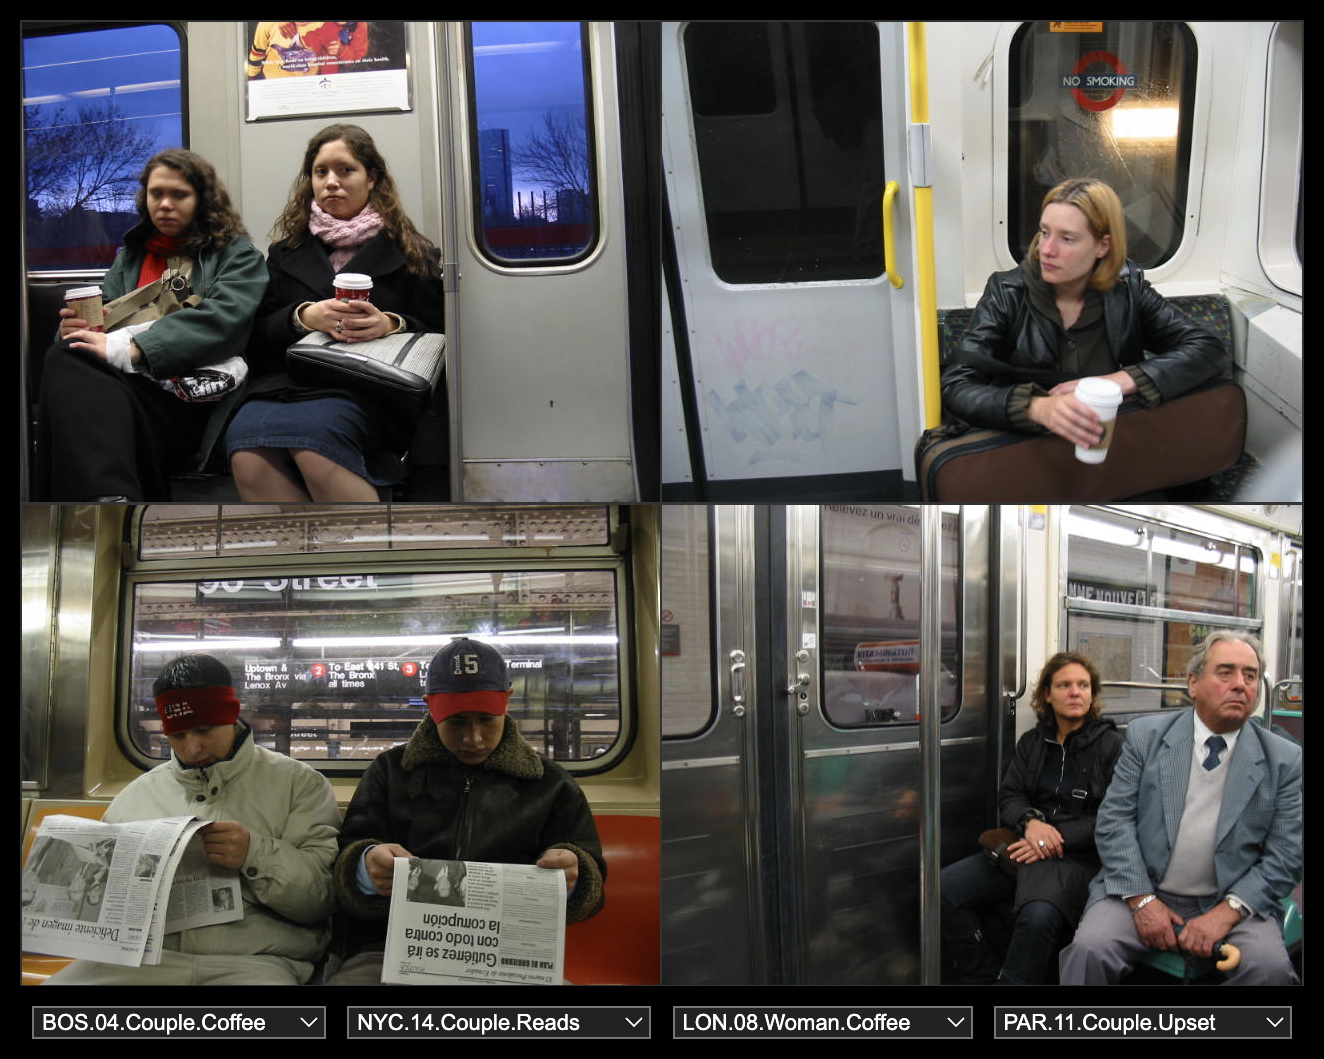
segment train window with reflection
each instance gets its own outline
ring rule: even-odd
[[[1106,686],[1104,697],[1110,711],[1145,710],[1185,705],[1186,677],[1191,650],[1210,632],[1223,627],[1258,633],[1261,624],[1258,594],[1259,552],[1256,548],[1109,511],[1072,507],[1067,514],[1067,594],[1065,612],[1067,646],[1092,658]]]
[[[879,36],[873,23],[694,22],[684,29],[684,53],[710,254],[716,274],[729,283],[777,283],[873,278],[883,275],[881,220],[883,173]]]
[[[1270,42],[1260,196],[1258,248],[1262,268],[1275,285],[1298,295],[1302,292],[1304,163],[1303,130],[1304,114],[1302,92],[1304,57],[1304,32],[1301,20],[1276,23]]]
[[[918,677],[920,665],[921,536],[919,508],[899,505],[825,505],[821,514],[821,658],[824,714],[831,723],[842,727],[915,723],[918,718]],[[956,602],[959,515],[954,511],[942,512],[942,635],[939,697],[944,722],[956,715],[960,667],[960,622]]]
[[[1115,21],[1098,22],[1031,22],[1017,30],[1010,47],[1007,236],[1012,255],[1021,260],[1037,228],[1042,200],[1047,191],[1069,177],[1093,177],[1107,182],[1118,194],[1126,214],[1128,257],[1147,269],[1172,258],[1183,236],[1189,176],[1197,49],[1193,34],[1183,22]]]
[[[507,267],[571,263],[586,256],[597,242],[598,219],[588,37],[584,24],[576,22],[475,22],[468,24],[470,64],[470,147],[475,237],[483,255]]]
[[[26,194],[24,215],[27,262],[29,271],[104,269],[111,264],[125,232],[139,222],[134,200],[142,167],[153,154],[166,148],[185,146],[183,92],[184,49],[180,32],[171,25],[153,24],[93,30],[34,34],[23,36],[23,97]]]
[[[596,769],[610,763],[633,722],[624,713],[621,634],[626,560],[604,542],[610,534],[608,511],[520,507],[489,509],[481,517],[457,508],[345,511],[254,506],[234,509],[148,508],[138,523],[141,560],[130,573],[126,602],[128,739],[144,758],[166,758],[168,751],[150,690],[162,663],[189,650],[213,654],[230,668],[244,713],[262,744],[322,767],[360,769],[384,750],[407,740],[427,711],[423,701],[430,659],[445,642],[463,635],[490,642],[506,657],[513,688],[509,714],[535,749],[569,766]],[[598,545],[583,545],[581,521],[598,522]],[[212,560],[218,541],[239,543]],[[317,553],[316,567],[300,556]],[[255,550],[260,559],[236,561]]]
[[[703,505],[663,505],[661,512],[662,595],[661,600],[661,701],[662,735],[667,738],[694,736],[705,730],[716,716],[717,697],[712,687],[710,561],[710,510]]]

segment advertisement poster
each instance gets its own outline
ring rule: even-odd
[[[404,21],[298,21],[268,22],[246,21],[245,73],[248,121],[380,111],[408,111],[410,107],[408,27]]]

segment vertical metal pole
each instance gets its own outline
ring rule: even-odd
[[[919,735],[921,763],[920,777],[922,810],[920,840],[921,983],[927,985],[940,983],[940,932],[939,884],[941,823],[940,750],[940,697],[942,617],[941,598],[941,577],[942,513],[939,505],[926,505],[921,508],[921,584],[919,700],[920,718]]]

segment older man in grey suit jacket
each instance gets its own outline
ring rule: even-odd
[[[1229,984],[1290,984],[1297,980],[1281,939],[1281,903],[1302,875],[1302,764],[1300,747],[1247,721],[1254,708],[1263,666],[1259,642],[1248,635],[1223,631],[1211,634],[1193,654],[1187,686],[1196,709],[1134,720],[1096,823],[1096,844],[1103,868],[1092,882],[1087,909],[1073,941],[1059,958],[1062,984],[1113,984],[1151,948],[1209,957],[1213,944],[1226,939],[1242,950],[1242,963],[1226,978]]]

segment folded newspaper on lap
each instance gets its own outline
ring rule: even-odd
[[[396,858],[382,982],[416,984],[430,983],[563,984],[566,890],[565,871],[521,865]]]
[[[42,822],[24,867],[21,884],[23,950],[130,966],[160,963],[163,935],[243,918],[239,872],[210,863],[198,831],[210,822],[188,816],[113,824],[78,817],[54,815]]]

